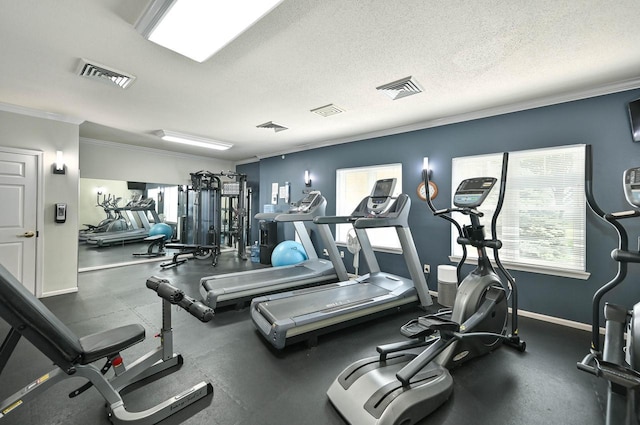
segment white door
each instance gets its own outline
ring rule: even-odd
[[[36,225],[38,156],[34,155],[5,151],[0,147],[0,263],[14,275],[30,291],[35,295],[36,275],[36,245],[37,229]]]

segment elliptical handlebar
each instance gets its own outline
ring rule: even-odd
[[[443,209],[434,211],[433,214],[436,216],[442,216],[445,214],[456,212],[466,215],[472,215],[478,217],[483,217],[484,213],[472,208],[446,208],[448,209]]]
[[[498,268],[504,277],[507,279],[511,297],[512,313],[512,336],[518,336],[518,300],[517,287],[513,277],[507,270],[502,263],[499,256],[499,249],[502,248],[502,242],[497,239],[492,239],[486,246],[493,249],[494,259]],[[503,207],[506,189],[509,155],[508,151],[503,153],[498,202],[491,221],[491,232],[494,238],[496,238],[497,232],[497,220]]]
[[[628,253],[628,236],[626,230],[618,220],[623,218],[627,218],[640,216],[640,212],[605,213],[596,202],[593,193],[593,158],[591,145],[585,145],[585,195],[588,206],[595,214],[608,223],[616,230],[618,237],[618,248],[612,252],[612,257],[614,252],[623,253]],[[595,292],[592,301],[592,343],[591,350],[597,353],[601,353],[600,338],[600,306],[603,296],[618,285],[626,278],[628,266],[628,262],[622,261],[626,256],[618,254],[617,258],[613,258],[618,263],[617,273],[613,279],[604,285]]]
[[[469,239],[471,238],[458,237],[456,242],[462,245],[470,245],[476,247],[484,247],[496,250],[502,249],[502,241],[495,239],[480,241],[476,241]]]
[[[439,216],[453,224],[456,228],[460,238],[465,237],[462,228],[458,222],[446,214],[450,213],[452,209],[450,208],[438,210],[434,207],[428,188],[429,188],[429,177],[430,171],[426,170],[423,174],[424,178],[424,184],[427,189],[426,196],[426,201],[429,208],[435,216]],[[461,273],[463,265],[467,257],[467,250],[466,245],[462,245],[463,254],[456,267],[457,284],[459,285],[462,281]]]

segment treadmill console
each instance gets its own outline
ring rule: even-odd
[[[481,177],[479,178],[475,178],[467,179],[461,182],[456,190],[453,202],[456,207],[465,208],[476,208],[482,204],[495,184],[497,179],[493,177]]]
[[[391,203],[392,199],[391,197],[394,191],[396,183],[396,178],[391,178],[387,179],[377,180],[367,202],[367,209],[369,214],[379,214],[385,211]]]
[[[624,190],[625,196],[627,200],[632,206],[636,207],[640,207],[640,167],[637,167],[626,170],[623,174],[624,186]]]
[[[310,209],[314,206],[321,194],[319,191],[313,191],[308,193],[305,197],[297,202],[291,206],[288,212],[291,213],[306,213],[310,211]]]

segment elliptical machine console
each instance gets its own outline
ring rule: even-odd
[[[630,204],[635,207],[640,207],[640,167],[637,167],[626,170],[623,175],[625,197]]]
[[[475,208],[481,205],[484,201],[495,184],[498,179],[491,177],[478,178],[466,179],[460,183],[455,193],[453,202],[455,206],[462,208]]]

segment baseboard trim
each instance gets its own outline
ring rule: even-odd
[[[54,296],[61,295],[78,292],[78,287],[73,287],[75,288],[69,288],[55,291],[51,291],[45,292],[42,294],[41,298],[44,298]]]
[[[140,264],[155,262],[158,262],[166,260],[171,260],[173,256],[166,255],[168,256],[160,256],[151,258],[143,259],[139,259],[126,262],[103,265],[94,266],[79,268],[77,273],[82,273],[87,272],[107,269],[126,266]]]
[[[559,325],[571,328],[590,332],[592,330],[592,326],[589,324],[570,320],[542,314],[528,311],[524,310],[518,310],[518,316],[525,317],[545,322]],[[433,297],[437,298],[437,291],[428,291]],[[599,333],[604,334],[604,329],[602,326]],[[508,310],[511,312],[511,309]]]

